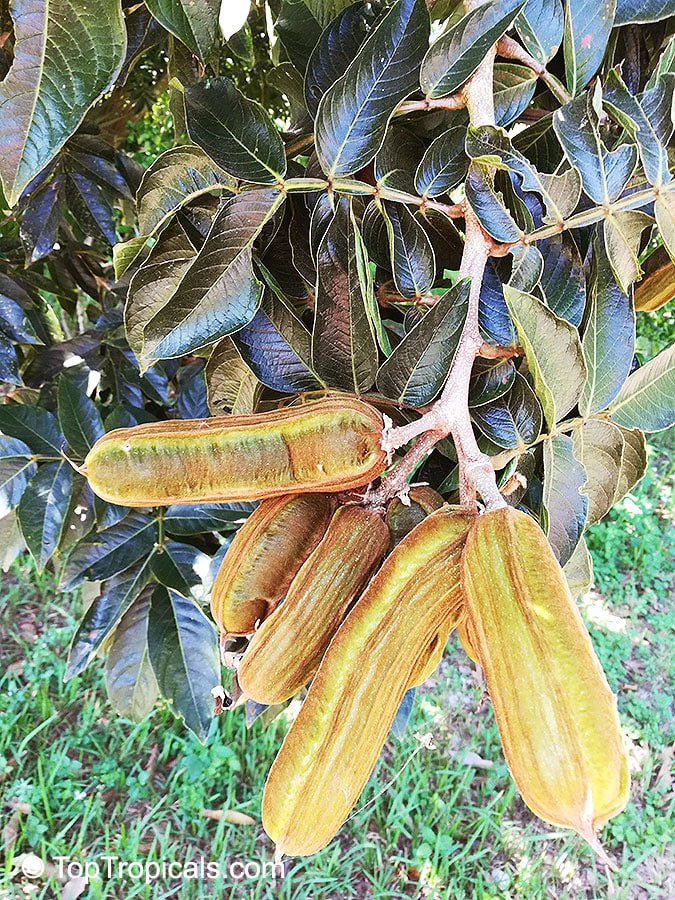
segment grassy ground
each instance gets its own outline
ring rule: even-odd
[[[589,897],[672,898],[675,894],[672,842],[672,684],[673,609],[667,605],[674,584],[670,572],[673,554],[672,501],[675,469],[672,434],[656,436],[651,449],[652,467],[643,482],[591,535],[597,585],[582,606],[619,706],[632,749],[633,785],[631,806],[607,827],[603,839],[619,870],[610,876],[578,838],[535,821],[516,794],[502,756],[490,705],[481,702],[482,688],[462,651],[452,644],[441,667],[417,697],[410,726],[401,742],[391,738],[357,809],[336,841],[311,859],[291,861],[285,876],[275,881],[258,867],[272,861],[273,847],[258,824],[262,785],[286,726],[283,721],[247,730],[241,709],[221,716],[203,748],[164,708],[136,727],[118,718],[107,706],[100,667],[95,666],[65,686],[62,680],[68,643],[81,607],[81,597],[55,594],[50,575],[38,576],[25,559],[0,581],[0,786],[4,855],[0,852],[0,898],[75,896],[141,898],[222,896],[244,898],[490,898]],[[64,895],[57,857],[100,862],[105,874],[105,855],[127,862],[219,861],[224,875],[217,881],[158,879],[147,885],[136,877],[92,879],[87,887],[72,877]],[[27,879],[19,869],[30,852],[48,862],[48,878]],[[204,815],[204,810],[246,812],[256,824],[242,825]],[[418,738],[431,733],[432,749]],[[250,864],[247,878],[237,863]]]

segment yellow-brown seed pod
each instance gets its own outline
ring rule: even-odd
[[[117,504],[135,507],[205,502],[256,500],[292,493],[341,491],[363,486],[383,472],[387,458],[380,445],[383,426],[382,414],[361,400],[339,396],[255,415],[151,423],[113,431],[103,436],[90,451],[81,470],[98,496]]]
[[[480,661],[478,657],[478,652],[475,643],[475,637],[473,634],[471,622],[467,616],[457,625],[456,630],[457,636],[464,650],[471,660],[478,665],[480,665]]]
[[[329,843],[349,815],[374,767],[399,706],[414,673],[435,635],[461,614],[460,557],[473,516],[443,508],[422,521],[387,558],[349,614],[331,642],[301,708],[270,771],[264,791],[262,809],[264,827],[277,846],[277,852],[293,855],[310,855]]]
[[[635,286],[634,295],[634,303],[636,311],[651,312],[656,311],[675,297],[675,265],[664,247],[660,247],[648,257],[644,264],[645,275]]]
[[[484,671],[507,762],[523,799],[532,811],[547,822],[576,830],[601,853],[595,831],[625,807],[629,792],[628,761],[614,697],[608,685],[562,571],[543,532],[530,516],[513,508],[504,508],[482,514],[468,536],[461,567],[466,606],[471,625],[471,643],[476,649]]]
[[[255,633],[245,653],[237,671],[239,685],[247,696],[258,702],[270,705],[280,703],[291,697],[313,677],[332,638],[340,626],[349,607],[366,585],[384,556],[389,543],[389,531],[378,513],[354,505],[341,507],[336,511],[322,540],[305,562],[291,584],[285,599]]]
[[[430,514],[445,505],[443,497],[429,485],[417,485],[408,491],[406,504],[398,496],[392,500],[387,508],[386,519],[390,532],[392,549],[418,524]],[[411,682],[410,687],[418,686],[428,679],[439,665],[444,653],[450,632],[435,636],[428,647],[427,658],[423,659]]]
[[[324,535],[335,507],[335,501],[329,494],[298,494],[262,501],[235,535],[224,557],[215,580],[211,596],[211,610],[223,636],[252,634],[257,622],[266,618],[285,594],[297,572]]]

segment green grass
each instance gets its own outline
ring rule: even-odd
[[[274,848],[258,823],[262,785],[287,725],[282,719],[264,729],[259,722],[247,730],[242,709],[226,713],[215,721],[207,745],[202,746],[162,707],[140,726],[119,719],[106,702],[101,666],[94,664],[79,678],[62,683],[68,643],[83,602],[78,595],[55,594],[51,575],[38,575],[24,557],[0,583],[0,644],[4,666],[0,680],[0,780],[4,834],[10,845],[0,866],[0,898],[24,897],[28,880],[14,869],[16,857],[30,852],[52,863],[59,855],[82,861],[113,854],[124,861],[185,862],[205,857],[226,867],[233,862],[271,863]],[[452,643],[441,667],[418,695],[410,726],[402,741],[391,739],[351,819],[332,845],[313,857],[289,861],[285,877],[276,883],[265,877],[235,880],[228,874],[217,882],[160,879],[149,885],[129,879],[92,879],[84,896],[138,898],[182,897],[381,898],[412,897],[483,898],[606,897],[609,889],[608,875],[579,838],[539,823],[522,804],[507,773],[491,711],[465,655]],[[633,785],[631,806],[605,829],[602,840],[620,868],[610,877],[617,897],[672,897],[675,893],[667,851],[668,832],[672,830],[672,789],[667,774],[673,717],[671,691],[674,614],[666,602],[672,589],[673,435],[655,436],[651,467],[642,484],[593,530],[590,540],[598,587],[583,603],[596,648],[618,697],[623,722],[631,743]],[[256,825],[236,825],[203,817],[201,810],[236,810],[254,817]],[[57,880],[34,880],[34,897],[60,896]],[[432,734],[434,749],[427,749],[415,734]]]

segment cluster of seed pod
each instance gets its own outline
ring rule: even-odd
[[[210,608],[223,636],[250,636],[250,641],[238,665],[237,678],[244,696],[263,704],[281,703],[309,684],[307,695],[270,771],[263,796],[263,824],[281,854],[308,855],[326,846],[347,819],[376,763],[405,692],[426,679],[438,664],[450,633],[456,628],[467,653],[483,668],[507,762],[525,803],[544,821],[576,830],[598,849],[596,831],[626,805],[629,786],[627,759],[615,703],[563,574],[541,529],[526,513],[507,507],[477,515],[449,505],[431,488],[412,488],[407,502],[393,499],[385,513],[357,503],[338,504],[336,493],[367,484],[384,471],[387,462],[380,443],[384,421],[376,410],[357,399],[329,399],[256,416],[143,426],[109,434],[93,448],[84,466],[93,488],[101,497],[131,506],[219,500],[261,499],[228,548],[213,588]]]

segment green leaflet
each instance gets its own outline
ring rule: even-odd
[[[123,63],[126,49],[126,33],[118,0],[89,0],[86,4],[73,0],[15,0],[11,10],[15,28],[14,61],[6,78],[0,84],[0,115],[3,125],[0,135],[0,175],[8,204],[14,206],[24,188],[50,161],[80,124],[89,108],[113,83]]]

